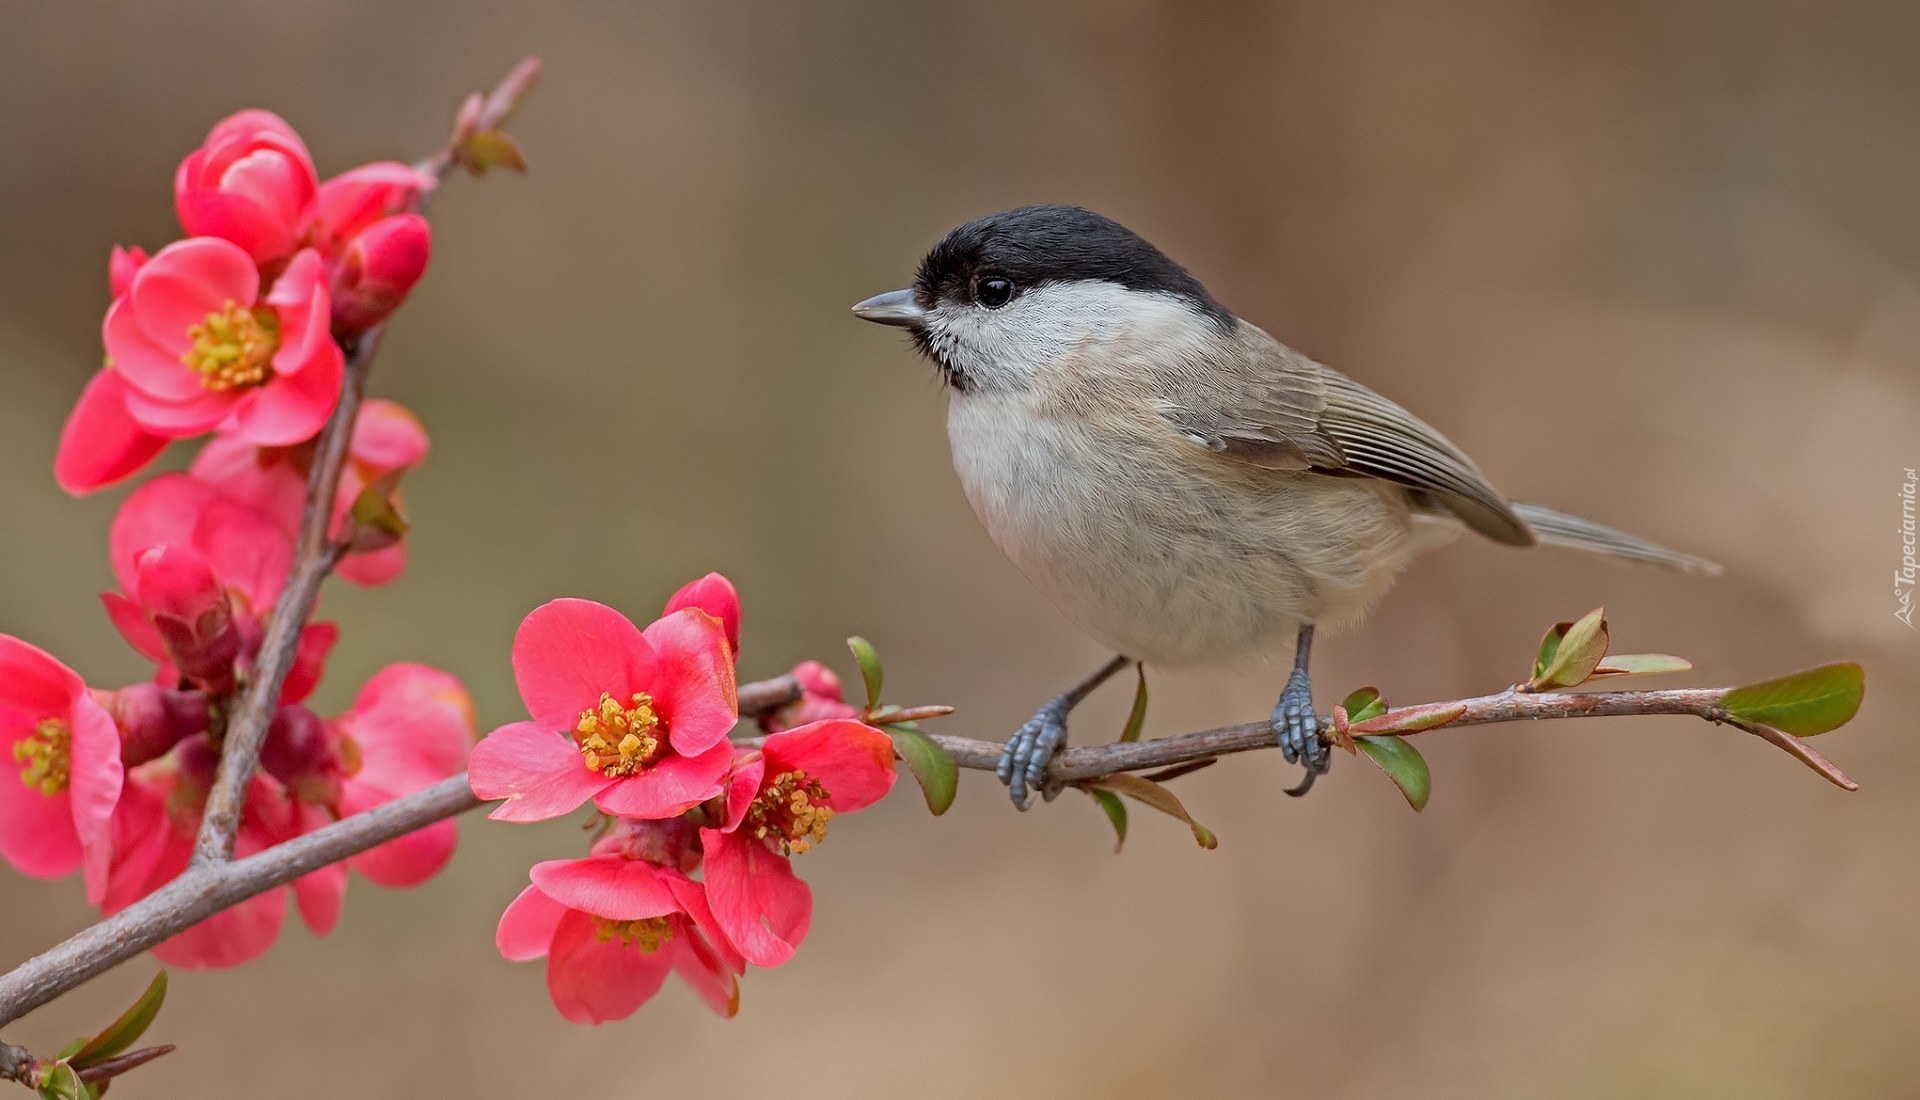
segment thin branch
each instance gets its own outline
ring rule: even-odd
[[[318,438],[292,568],[267,626],[252,675],[227,720],[218,772],[208,795],[193,860],[199,864],[226,861],[232,856],[247,785],[256,765],[278,703],[283,684],[298,655],[300,637],[310,617],[321,586],[343,554],[331,537],[333,507],[369,370],[380,343],[380,325],[360,335],[348,357],[342,395],[332,415]]]

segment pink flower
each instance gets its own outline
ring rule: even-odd
[[[414,211],[421,195],[437,186],[434,177],[397,162],[374,162],[350,170],[319,184],[312,241],[328,257],[343,256],[352,240],[383,219]]]
[[[329,333],[331,310],[320,256],[310,249],[297,254],[263,297],[260,272],[242,248],[222,239],[201,237],[169,244],[136,272],[127,293],[113,302],[102,331],[111,363],[128,385],[123,396],[127,415],[148,432],[175,438],[194,436],[225,424],[236,434],[254,444],[285,446],[316,436],[338,401],[344,373],[343,355]]]
[[[733,668],[720,622],[692,608],[662,617],[642,631],[617,611],[589,600],[560,599],[537,608],[521,623],[512,651],[517,687],[533,720],[497,728],[475,748],[469,765],[473,788],[481,799],[506,799],[490,816],[501,820],[536,821],[568,813],[590,799],[605,813],[638,818],[671,818],[719,793],[733,755],[727,736],[737,719]]]
[[[766,733],[776,733],[821,720],[855,718],[861,715],[860,709],[844,702],[840,680],[833,671],[818,661],[808,660],[794,667],[790,672],[802,689],[801,699],[761,715],[758,723]]]
[[[823,839],[833,816],[862,809],[885,796],[895,780],[893,745],[887,734],[855,721],[827,720],[768,736],[760,752],[740,752],[729,779],[724,827],[700,830],[705,856],[705,883],[717,922],[746,959],[758,966],[777,966],[789,959],[809,929],[812,906],[810,890],[792,871],[788,856],[806,851]]]
[[[192,475],[276,519],[291,542],[300,521],[313,454],[311,443],[287,447],[258,447],[235,435],[220,433],[207,442],[191,466]],[[396,402],[371,398],[361,406],[350,442],[348,460],[334,504],[333,537],[340,537],[349,511],[361,492],[372,486],[398,501],[400,480],[424,459],[430,446],[426,432],[414,415]],[[383,548],[351,553],[340,563],[339,574],[356,583],[371,587],[388,582],[405,570],[406,552],[404,540]]]
[[[732,583],[720,573],[713,572],[682,587],[670,598],[663,612],[665,616],[686,608],[697,608],[723,624],[729,650],[736,662],[738,658],[741,610],[738,594]]]
[[[745,967],[715,926],[701,885],[676,870],[610,852],[581,859],[546,861],[531,868],[532,883],[505,909],[497,929],[496,944],[503,957],[518,962],[546,956],[548,988],[556,1008],[571,1022],[594,1024],[627,1018],[659,990],[669,971],[677,971],[711,1009],[729,1019],[739,1010],[737,975]]]
[[[279,116],[260,110],[244,110],[216,123],[202,144],[181,163],[175,175],[175,204],[180,223],[189,236],[221,238],[238,246],[256,263],[266,268],[291,255],[299,245],[313,211],[318,185],[311,158],[297,133]]]
[[[281,707],[262,754],[262,765],[304,803],[324,809],[327,821],[363,812],[457,774],[464,767],[477,731],[472,702],[463,685],[451,675],[423,665],[404,663],[383,668],[361,690],[352,707],[333,721],[322,720],[301,706]],[[351,858],[349,866],[384,887],[414,886],[437,874],[451,858],[457,838],[456,823],[446,819]]]
[[[234,666],[248,666],[263,634],[263,623],[283,588],[291,560],[291,540],[269,517],[187,474],[163,474],[138,487],[123,503],[110,532],[110,562],[123,591],[101,595],[110,618],[132,646],[160,666],[156,679],[171,685],[184,674],[201,680],[208,690],[221,691]],[[333,623],[310,623],[302,633],[296,658],[282,691],[282,703],[298,703],[317,685],[338,629]],[[219,618],[221,603],[231,630],[215,633],[208,615]],[[214,593],[205,591],[201,563],[216,583]],[[157,573],[166,577],[165,587],[156,588],[152,581]],[[180,623],[189,618],[196,628],[190,633]],[[237,638],[237,650],[225,648]]]
[[[111,846],[111,819],[123,785],[119,731],[107,710],[93,697],[78,674],[42,650],[10,636],[0,635],[0,738],[7,746],[12,775],[0,777],[0,855],[25,874],[45,878],[59,877],[83,867],[88,899],[97,901],[105,891]]]

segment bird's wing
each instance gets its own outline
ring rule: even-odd
[[[1466,455],[1435,430],[1398,405],[1243,323],[1239,340],[1240,362],[1184,376],[1157,411],[1183,436],[1208,449],[1264,468],[1309,471],[1335,476],[1376,478],[1427,492],[1474,530],[1500,543],[1533,546],[1537,537]]]

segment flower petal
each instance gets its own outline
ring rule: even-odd
[[[109,562],[123,593],[138,599],[137,556],[145,549],[161,545],[196,546],[195,533],[201,514],[218,495],[212,488],[188,475],[168,472],[155,477],[138,487],[123,501],[112,522],[109,535]]]
[[[304,249],[294,256],[266,299],[279,319],[280,345],[272,360],[273,369],[280,374],[297,374],[323,352],[321,343],[331,343],[329,298],[319,254],[312,249]]]
[[[215,237],[197,237],[170,244],[154,255],[136,274],[126,299],[140,328],[153,343],[176,359],[193,347],[189,330],[231,302],[245,309],[255,305],[260,286],[258,269],[246,251],[229,241]]]
[[[717,572],[713,572],[682,587],[668,601],[663,612],[663,617],[689,607],[700,609],[721,622],[732,654],[737,662],[741,614],[738,592],[728,578]]]
[[[62,877],[80,868],[83,850],[74,829],[69,794],[64,791],[50,797],[22,783],[15,767],[0,768],[0,857],[24,874],[38,878],[49,879]],[[4,762],[10,765],[12,761],[10,754]]]
[[[741,750],[736,753],[727,781],[727,803],[723,831],[731,832],[739,826],[753,800],[759,793],[766,770],[766,758],[759,750]]]
[[[124,398],[128,414],[146,430],[171,438],[188,438],[213,430],[229,417],[240,399],[231,391],[204,391],[199,396],[178,401],[150,396],[135,385],[129,387]]]
[[[550,995],[561,1014],[572,1022],[593,1024],[622,1019],[632,1014],[660,989],[673,963],[668,950],[642,951],[637,944],[624,944],[617,936],[603,943],[595,939],[593,916],[571,910],[562,917],[552,941],[547,972]]]
[[[722,1018],[732,1019],[739,1011],[739,988],[737,980],[715,949],[686,918],[679,918],[673,941],[665,946],[673,955],[674,969],[704,1003]]]
[[[476,796],[484,800],[507,799],[489,815],[491,819],[523,822],[543,820],[572,812],[614,781],[588,770],[569,738],[529,721],[499,727],[474,747],[469,763],[470,782]]]
[[[280,701],[284,705],[296,704],[306,701],[323,677],[326,660],[340,633],[337,624],[323,621],[311,623],[303,629],[298,642],[295,659],[285,679]]]
[[[249,442],[268,447],[290,446],[307,441],[319,433],[339,402],[344,375],[344,357],[330,337],[317,342],[314,355],[298,373],[277,373],[264,385],[247,391],[234,408],[233,433]]]
[[[66,718],[72,699],[84,692],[84,684],[79,675],[43,650],[12,636],[0,635],[0,705],[19,711],[32,720],[50,717]]]
[[[603,811],[620,816],[647,819],[662,819],[676,816],[722,792],[724,778],[732,758],[732,746],[724,741],[698,756],[688,757],[670,753],[635,775],[616,780],[596,795],[595,802]]]
[[[509,961],[524,961],[545,956],[548,952],[556,929],[568,910],[542,893],[537,887],[529,885],[509,905],[501,916],[496,932],[496,946],[501,955]]]
[[[456,821],[444,820],[411,832],[361,853],[348,861],[351,868],[378,885],[389,888],[404,888],[418,885],[438,874],[450,861],[457,846],[458,830]],[[343,799],[343,811],[348,814],[362,812],[350,799]]]
[[[160,636],[139,605],[116,592],[102,592],[101,599],[110,620],[126,641],[143,656],[156,663],[168,661]]]
[[[287,890],[272,889],[233,907],[217,913],[152,948],[153,955],[168,965],[184,969],[230,968],[253,960],[266,952],[277,937],[285,916]]]
[[[80,495],[125,479],[143,468],[165,448],[169,438],[146,431],[128,414],[125,399],[127,383],[115,370],[107,369],[98,372],[87,386],[63,428],[55,463],[56,480],[69,494]]]
[[[769,772],[775,775],[798,768],[819,781],[829,794],[827,804],[837,813],[854,812],[878,801],[890,791],[896,778],[892,741],[886,734],[863,723],[849,720],[824,720],[769,736],[763,746]]]
[[[71,738],[69,801],[74,830],[84,853],[85,884],[89,901],[97,905],[106,891],[112,848],[112,814],[121,794],[125,774],[121,764],[119,729],[112,716],[90,694],[83,691],[75,699],[69,715]]]
[[[582,599],[558,599],[534,609],[521,623],[514,641],[512,662],[520,693],[533,719],[548,730],[573,730],[582,712],[597,705],[603,692],[625,703],[634,692],[647,690],[654,679],[655,656],[652,648],[632,622],[610,607]]]
[[[184,402],[204,398],[208,392],[197,373],[182,362],[179,353],[169,351],[152,341],[139,326],[128,298],[113,301],[103,321],[102,336],[108,357],[115,370],[128,387],[153,400],[170,403]]]
[[[804,937],[810,923],[812,905],[810,889],[794,875],[788,860],[743,834],[703,829],[706,895],[718,924],[746,960],[762,967],[778,966],[788,960]]]
[[[682,909],[668,885],[650,863],[617,855],[603,855],[547,861],[533,865],[529,878],[542,892],[563,906],[615,921],[640,920],[678,912]]]
[[[724,742],[737,720],[734,667],[722,622],[696,608],[687,608],[662,617],[647,627],[643,635],[658,657],[656,673],[646,688],[668,719],[671,742],[678,753],[693,755]]]

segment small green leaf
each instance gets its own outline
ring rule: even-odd
[[[1087,788],[1086,792],[1105,813],[1116,832],[1115,854],[1120,854],[1126,838],[1128,823],[1128,812],[1124,803],[1119,796],[1110,791],[1096,788]]]
[[[1376,687],[1366,685],[1347,696],[1341,705],[1345,708],[1348,721],[1355,724],[1370,719],[1386,712],[1388,706]]]
[[[467,137],[460,147],[459,159],[475,176],[483,176],[490,168],[505,167],[522,173],[527,169],[524,158],[511,138],[499,130],[478,131]]]
[[[867,710],[872,711],[880,707],[883,672],[880,658],[872,644],[863,638],[856,636],[848,639],[847,644],[859,665],[867,693]]]
[[[1352,724],[1351,731],[1355,734],[1383,734],[1414,733],[1441,727],[1453,722],[1465,714],[1467,708],[1464,702],[1422,704],[1401,708],[1376,715],[1365,722]]]
[[[1574,687],[1588,679],[1605,655],[1609,639],[1603,608],[1598,608],[1571,624],[1558,624],[1542,642],[1541,656],[1536,662],[1536,672],[1528,686],[1534,690]]]
[[[1417,812],[1425,808],[1430,794],[1430,772],[1424,759],[1410,744],[1398,737],[1388,736],[1360,736],[1355,738],[1357,746],[1396,783],[1412,808]]]
[[[1205,849],[1217,848],[1217,837],[1208,829],[1193,819],[1179,799],[1167,788],[1160,784],[1136,775],[1118,773],[1087,781],[1083,785],[1088,788],[1119,792],[1181,820],[1189,826],[1198,844]]]
[[[63,1061],[52,1066],[37,1089],[39,1096],[45,1100],[92,1100],[94,1095],[71,1065]]]
[[[70,1059],[75,1067],[82,1068],[107,1060],[132,1046],[144,1033],[157,1016],[164,1002],[168,986],[167,972],[163,969],[156,974],[143,994],[119,1017],[78,1050]]]
[[[1148,708],[1148,688],[1143,664],[1136,663],[1138,680],[1136,692],[1127,722],[1119,739],[1122,742],[1137,742],[1141,736]]]
[[[1864,672],[1856,662],[1840,662],[1731,690],[1720,703],[1735,718],[1775,728],[1798,737],[1808,737],[1830,731],[1850,721],[1857,712],[1864,694]]]
[[[947,750],[919,730],[899,723],[884,727],[891,737],[897,754],[906,762],[921,787],[929,810],[936,816],[944,813],[951,805],[957,792],[958,770],[957,764]]]
[[[1686,671],[1693,667],[1690,662],[1676,655],[1650,654],[1615,654],[1606,656],[1593,671],[1592,678],[1644,675],[1650,675]]]

